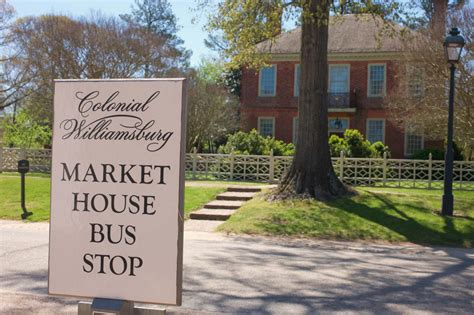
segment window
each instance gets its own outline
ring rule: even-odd
[[[297,135],[299,119],[298,117],[294,117],[293,120],[293,128],[292,143],[295,144],[296,144],[297,140]]]
[[[328,121],[328,129],[329,133],[344,133],[347,128],[348,130],[349,126],[349,119],[347,118],[340,118],[342,119],[336,118],[329,118]]]
[[[294,96],[299,96],[299,92],[301,73],[301,69],[300,64],[296,64],[295,66],[294,83]]]
[[[261,135],[265,137],[268,136],[273,137],[274,135],[275,122],[275,118],[273,117],[259,117],[258,120],[258,130],[260,134]]]
[[[407,124],[405,128],[405,154],[406,156],[410,156],[417,152],[418,151],[423,149],[424,140],[421,132],[416,132],[414,126],[411,126]]]
[[[344,93],[349,93],[349,65],[329,65],[329,93],[333,94]]]
[[[349,65],[329,65],[329,93],[337,94],[338,93],[349,93],[349,76],[350,70]],[[299,90],[301,79],[301,69],[300,64],[296,64],[295,67],[294,92],[294,96],[299,96]]]
[[[414,97],[422,97],[424,94],[424,86],[423,81],[424,73],[422,68],[418,66],[414,66],[412,65],[408,67],[407,75],[408,85],[408,90],[409,96]]]
[[[386,68],[385,64],[370,64],[368,70],[368,97],[380,97],[385,95]]]
[[[369,119],[367,120],[366,133],[366,137],[369,142],[373,143],[379,141],[384,142],[385,125],[385,121],[382,119]]]
[[[270,65],[272,66],[262,68],[260,71],[259,78],[259,96],[275,96],[276,94],[276,65]]]

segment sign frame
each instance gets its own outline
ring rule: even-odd
[[[64,82],[106,82],[110,83],[119,82],[127,82],[174,81],[178,81],[182,83],[181,102],[181,113],[179,146],[180,150],[179,155],[179,165],[178,176],[179,188],[177,221],[177,253],[176,260],[177,264],[176,269],[176,298],[175,303],[160,302],[144,300],[128,300],[126,301],[151,304],[155,304],[175,306],[182,306],[183,259],[184,207],[185,173],[186,143],[187,102],[187,78],[147,78],[133,79],[129,79],[54,79],[54,85],[53,100],[55,100],[58,84]],[[106,298],[119,299],[124,300],[121,298],[107,297],[87,295],[72,295],[68,294],[51,292],[50,281],[51,283],[51,257],[52,223],[52,217],[50,214],[49,225],[48,264],[48,277],[47,281],[48,295],[55,296],[60,296],[84,298]],[[52,211],[53,203],[53,171],[55,163],[54,152],[51,161],[50,201],[50,211]],[[55,124],[53,123],[52,140],[58,131]],[[54,108],[56,104],[53,104],[53,121],[54,123],[56,117]]]

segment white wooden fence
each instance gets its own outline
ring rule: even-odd
[[[433,160],[389,159],[387,157],[378,159],[360,158],[349,158],[342,156],[332,159],[335,172],[347,184],[358,186],[371,186],[439,189],[443,188],[444,170],[444,161]],[[276,183],[281,179],[291,164],[292,157],[255,155],[211,154],[190,153],[186,154],[186,179],[224,180],[266,182]],[[50,172],[50,166],[51,150],[41,150],[33,149],[25,150],[5,148],[0,153],[0,170],[7,171],[16,171],[17,161],[22,158],[30,159],[31,171],[44,172]],[[454,189],[467,190],[474,190],[474,161],[454,161]]]

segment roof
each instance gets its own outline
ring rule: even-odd
[[[400,37],[392,32],[383,29],[383,23],[382,19],[368,14],[357,14],[334,17],[330,17],[329,31],[328,53],[354,53],[395,52],[403,50],[403,44]],[[274,54],[295,54],[300,52],[301,44],[301,27],[281,34],[272,40],[268,40],[257,44],[257,50],[261,52],[268,52]],[[397,25],[393,25],[396,30],[403,29]]]

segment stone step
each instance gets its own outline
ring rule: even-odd
[[[219,194],[216,199],[218,200],[222,200],[241,201],[247,201],[251,199],[255,196],[256,192],[226,192]]]
[[[229,186],[227,189],[228,192],[260,192],[262,189],[260,187],[246,186]]]
[[[236,210],[222,209],[200,209],[200,210],[193,212],[190,213],[190,219],[195,220],[211,220],[224,221],[228,219],[235,211]]]
[[[225,221],[212,220],[196,219],[190,219],[185,221],[184,226],[184,231],[208,232],[212,232],[220,225]]]
[[[237,209],[241,207],[244,203],[243,201],[223,200],[214,200],[204,205],[204,208],[209,209]]]

